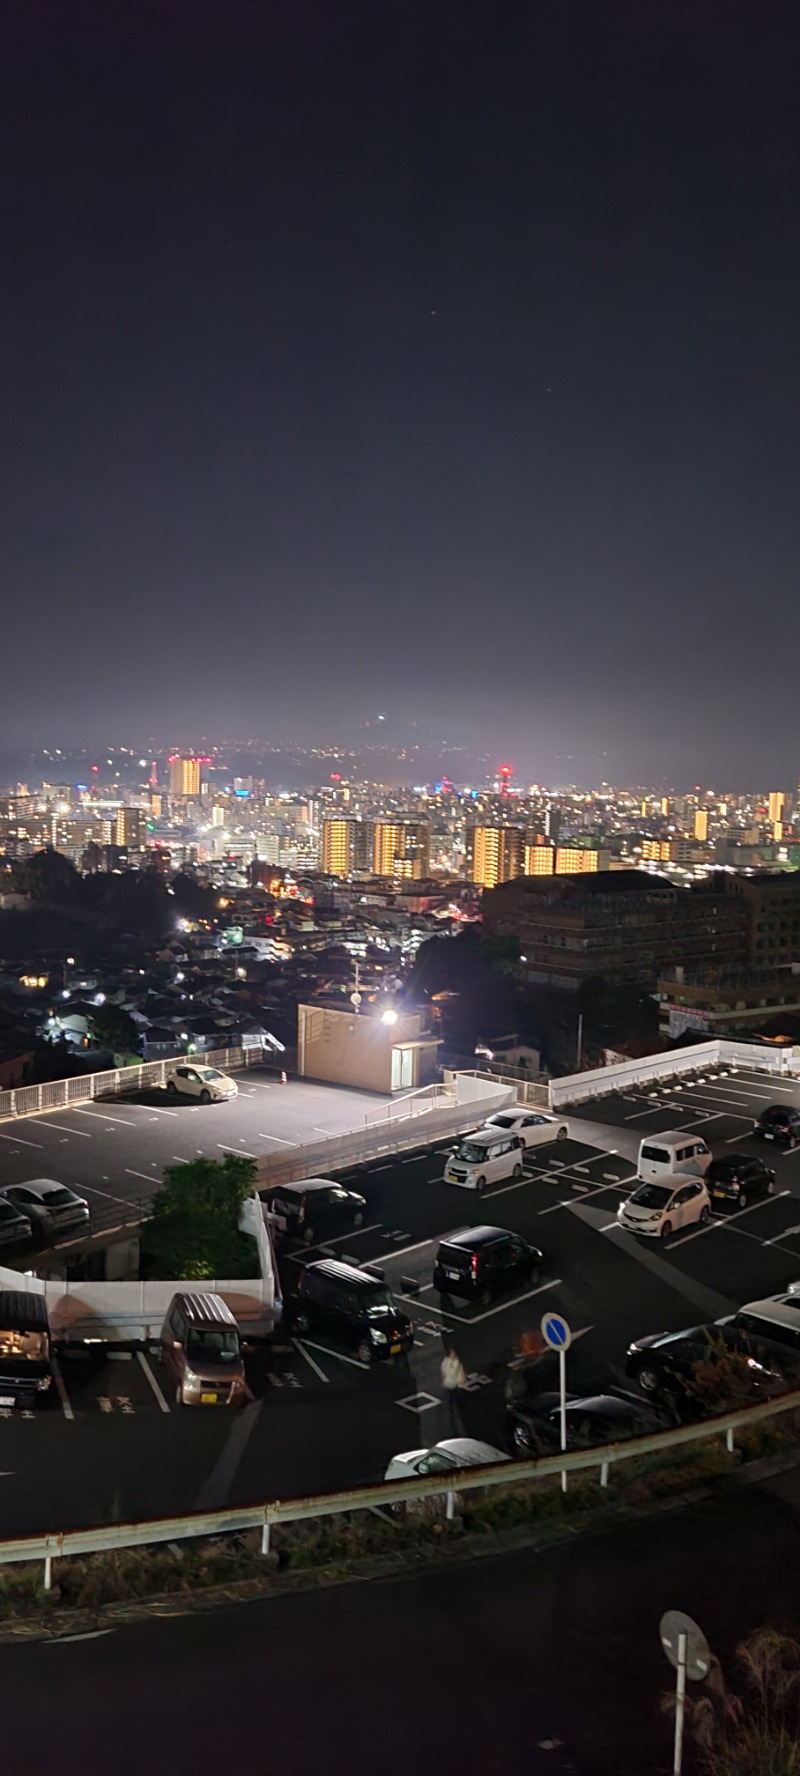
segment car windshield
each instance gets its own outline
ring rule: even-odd
[[[493,1126],[507,1129],[514,1126],[515,1121],[514,1117],[498,1115],[491,1119]]]
[[[368,1318],[381,1318],[388,1312],[393,1312],[395,1307],[393,1298],[388,1288],[370,1292],[366,1303]]]
[[[713,1181],[725,1182],[735,1180],[739,1173],[741,1162],[727,1161],[723,1160],[714,1162],[709,1170]]]
[[[454,1157],[468,1164],[481,1164],[487,1156],[485,1147],[475,1142],[462,1141],[455,1150]]]
[[[350,1197],[348,1191],[340,1187],[333,1187],[324,1193],[324,1200],[330,1202],[340,1202],[347,1201]]]
[[[217,1080],[224,1077],[222,1073],[215,1068],[206,1068],[198,1069],[200,1078],[207,1080]]]
[[[32,1361],[47,1361],[50,1342],[46,1333],[38,1330],[0,1329],[0,1358],[6,1359],[19,1357]]]
[[[633,1204],[655,1210],[661,1210],[666,1207],[672,1194],[670,1190],[664,1186],[653,1183],[648,1183],[640,1186],[632,1195],[630,1200]]]
[[[189,1361],[220,1363],[232,1363],[237,1361],[240,1355],[238,1334],[235,1328],[219,1328],[219,1329],[191,1332],[187,1344],[187,1357]]]
[[[17,1222],[20,1218],[20,1212],[11,1204],[7,1202],[0,1202],[0,1222],[5,1221],[12,1221]]]
[[[42,1200],[47,1207],[53,1207],[78,1204],[80,1200],[74,1193],[64,1187],[42,1192]]]

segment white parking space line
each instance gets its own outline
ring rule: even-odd
[[[174,1163],[185,1164],[191,1163],[189,1160],[182,1156],[173,1155],[172,1159]]]
[[[137,1359],[163,1413],[169,1414],[170,1408],[155,1376],[143,1352],[138,1350]]]
[[[157,1185],[160,1181],[158,1177],[151,1174],[144,1174],[136,1170],[125,1167],[126,1175],[137,1177],[147,1182],[153,1186]]]
[[[288,1140],[271,1134],[259,1133],[258,1138],[265,1140],[277,1142],[279,1144],[286,1145],[292,1147],[298,1144]]]
[[[257,1159],[258,1156],[242,1148],[230,1146],[223,1143],[217,1142],[216,1145],[223,1151],[253,1160]]]
[[[29,1117],[25,1119],[29,1122],[27,1123],[37,1126],[54,1129],[61,1133],[71,1136],[73,1135],[78,1137],[91,1139],[93,1137],[88,1132],[58,1124],[53,1123],[49,1118],[45,1121],[37,1118]]]
[[[14,1145],[25,1146],[42,1150],[43,1144],[24,1140],[20,1137],[16,1135],[12,1136],[6,1135],[0,1131],[0,1138],[13,1143]]]
[[[135,1119],[113,1116],[97,1111],[92,1111],[76,1107],[73,1113],[82,1115],[94,1120],[103,1120],[104,1122],[117,1123],[127,1126],[136,1127]]]
[[[438,1235],[433,1238],[429,1238],[398,1249],[393,1249],[388,1253],[384,1255],[393,1259],[438,1244],[441,1239],[445,1237],[444,1235]],[[376,1264],[381,1260],[375,1259]]]
[[[582,1204],[601,1194],[606,1194],[611,1190],[616,1188],[624,1192],[628,1183],[637,1175],[632,1173],[629,1179],[602,1184],[590,1191],[583,1190],[579,1200]],[[575,1199],[564,1199],[538,1212],[542,1216],[554,1212],[560,1208],[566,1207],[570,1208],[574,1206]]]
[[[363,1371],[369,1371],[371,1364],[363,1363],[340,1352],[324,1346],[310,1340],[304,1340],[303,1354],[307,1356],[307,1348],[309,1347],[333,1359],[358,1368]]]
[[[382,1222],[353,1229],[348,1233],[315,1243],[304,1248],[303,1253],[289,1255],[294,1262],[305,1263],[307,1255],[312,1252],[326,1249],[342,1243],[346,1243],[373,1231],[377,1231],[383,1226]],[[374,1262],[378,1263],[377,1257]],[[389,1255],[394,1256],[394,1252]]]
[[[181,1112],[177,1110],[168,1109],[157,1106],[149,1105],[138,1105],[129,1107],[139,1109],[151,1119],[158,1115],[176,1117],[180,1116]],[[196,1109],[200,1106],[188,1106],[192,1108]]]
[[[303,1342],[296,1338],[292,1338],[292,1343],[294,1347],[302,1356],[309,1365],[318,1378],[325,1384],[329,1384],[329,1379],[320,1366],[310,1354]]]
[[[272,1086],[260,1081],[250,1081],[250,1089],[254,1090],[257,1089],[269,1090],[274,1088]]]
[[[520,1305],[528,1300],[562,1284],[562,1279],[557,1277],[522,1295],[511,1297],[477,1316],[469,1316],[458,1313],[453,1309],[443,1310],[430,1303],[425,1304],[426,1313],[433,1312],[445,1319],[453,1320],[470,1327],[481,1323],[486,1319]]]
[[[126,1207],[130,1207],[129,1201],[113,1194],[104,1192],[97,1187],[82,1184],[79,1189],[89,1195],[97,1195],[107,1200],[113,1201]]]
[[[60,1369],[57,1356],[51,1355],[51,1367],[57,1391],[64,1416],[69,1420],[74,1420],[74,1412],[70,1402]]]

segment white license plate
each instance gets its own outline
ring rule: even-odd
[[[459,1280],[460,1273],[454,1270],[445,1269],[444,1274],[448,1280]]]
[[[3,1395],[0,1399],[0,1407],[4,1408],[7,1407],[13,1407],[15,1404],[15,1400],[13,1396],[7,1397]]]
[[[773,1140],[774,1136],[773,1132],[769,1131],[764,1131],[764,1138],[769,1140]]]

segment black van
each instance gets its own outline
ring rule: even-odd
[[[346,1263],[331,1259],[324,1259],[304,1266],[295,1303],[295,1326],[300,1337],[311,1335],[352,1352],[359,1362],[366,1364],[401,1354],[412,1347],[414,1340],[413,1326],[408,1315],[397,1307],[386,1284],[367,1272]]]
[[[542,1252],[514,1233],[493,1226],[480,1226],[444,1237],[439,1245],[433,1276],[433,1286],[443,1294],[476,1299],[487,1305],[495,1296],[514,1289],[522,1289],[537,1281],[543,1258]]]
[[[51,1335],[46,1302],[42,1295],[25,1291],[0,1291],[0,1409],[19,1405],[27,1410],[47,1403],[53,1379],[50,1358]]]

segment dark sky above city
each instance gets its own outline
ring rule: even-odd
[[[399,729],[415,719],[546,783],[620,781],[789,786],[800,777],[798,536],[800,15],[793,0],[144,0],[4,0],[0,93],[2,236],[3,747],[265,733],[318,742],[386,711]]]

